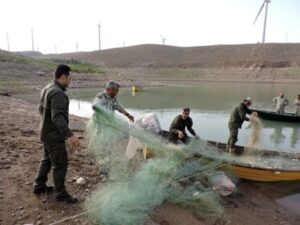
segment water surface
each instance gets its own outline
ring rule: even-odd
[[[294,112],[293,102],[296,95],[300,93],[300,89],[297,85],[273,84],[257,84],[253,83],[247,84],[231,83],[203,83],[192,86],[176,86],[152,88],[146,89],[133,95],[128,89],[121,89],[118,97],[120,104],[136,117],[148,112],[155,112],[159,119],[163,129],[168,129],[174,117],[181,112],[181,108],[187,106],[191,108],[191,116],[193,120],[195,130],[201,138],[221,142],[227,142],[229,133],[227,125],[231,110],[236,105],[248,96],[254,100],[252,108],[268,110],[274,110],[275,106],[272,100],[280,92],[285,92],[286,96],[290,101],[290,105],[286,108],[286,112]],[[272,149],[283,151],[296,151],[300,152],[300,124],[283,122],[267,121],[262,121],[264,127],[261,133],[261,139],[257,146],[261,148]],[[72,98],[70,106],[70,113],[80,116],[89,117],[92,115],[91,104],[93,97],[101,90],[93,89],[87,90],[74,90],[70,93]],[[251,128],[248,122],[245,122],[239,134],[238,145],[247,145],[251,134]]]

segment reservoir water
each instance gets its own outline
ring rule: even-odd
[[[272,84],[261,84],[251,83],[247,84],[233,83],[202,83],[197,85],[187,86],[168,86],[153,88],[145,88],[144,90],[133,95],[129,89],[121,88],[118,98],[119,103],[129,112],[136,117],[148,112],[155,112],[159,119],[163,129],[168,130],[173,118],[181,112],[182,107],[191,107],[191,117],[194,123],[193,127],[199,136],[204,139],[221,142],[227,142],[229,133],[227,125],[231,110],[246,97],[251,97],[253,100],[252,108],[275,111],[275,104],[271,100],[281,92],[284,92],[290,103],[286,108],[286,112],[294,112],[295,110],[293,103],[296,95],[300,94],[300,89],[298,85]],[[268,121],[262,120],[263,126],[260,142],[255,147],[285,151],[296,151],[300,152],[300,124],[283,122]],[[75,115],[89,118],[92,114],[91,103],[96,93],[102,90],[102,88],[97,89],[89,89],[71,90],[70,93],[72,99],[70,105],[70,113]],[[244,122],[243,126],[239,133],[239,140],[237,144],[242,145],[247,145],[251,132],[251,127],[248,122]]]

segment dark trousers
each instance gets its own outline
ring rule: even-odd
[[[238,129],[240,128],[234,127],[229,127],[230,132],[230,136],[228,140],[227,144],[229,148],[235,148],[235,145],[238,140]]]
[[[184,144],[187,144],[188,140],[188,137],[186,133],[184,133],[184,137],[181,139],[178,138],[178,133],[173,133],[171,132],[169,136],[169,141],[175,144],[178,144],[178,140],[182,141]]]
[[[58,143],[43,143],[44,147],[44,155],[41,161],[37,176],[35,182],[34,187],[35,189],[44,188],[48,179],[48,175],[52,166],[53,171],[53,175],[54,187],[58,198],[66,194],[65,185],[65,179],[67,171],[68,163],[68,156],[65,143],[63,141]]]

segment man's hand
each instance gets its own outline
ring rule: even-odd
[[[132,122],[134,122],[134,117],[132,115],[128,114],[127,115],[128,119]]]
[[[195,135],[194,138],[198,140],[201,138],[197,135]]]
[[[69,142],[70,144],[72,149],[78,148],[80,146],[80,142],[78,138],[74,135],[69,138]]]
[[[179,139],[183,139],[184,137],[184,133],[182,131],[178,131],[178,137]]]

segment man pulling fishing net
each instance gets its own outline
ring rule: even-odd
[[[109,80],[105,85],[105,91],[97,94],[93,102],[93,109],[95,110],[96,107],[100,107],[112,112],[116,110],[123,114],[124,115],[128,118],[130,122],[134,122],[134,116],[133,116],[124,109],[118,102],[116,96],[118,95],[119,89],[121,86],[117,81],[113,80]],[[102,162],[100,166],[100,175],[101,179],[105,180],[108,178],[109,166],[106,164],[110,163],[108,159],[108,157],[105,157]],[[110,153],[106,153],[107,156]]]
[[[242,102],[234,108],[230,116],[229,122],[228,125],[230,133],[230,136],[227,143],[227,150],[230,154],[231,153],[235,151],[235,145],[238,140],[238,130],[241,129],[242,125],[244,121],[249,121],[249,118],[245,116],[247,115],[245,114],[251,114],[251,112],[249,108],[247,107],[251,106],[252,102],[252,98],[248,97],[247,98],[242,101],[244,102]]]

